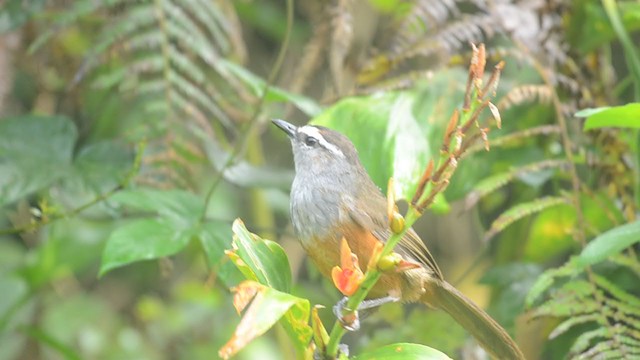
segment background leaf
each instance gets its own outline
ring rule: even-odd
[[[598,236],[589,243],[575,260],[578,266],[584,267],[598,263],[610,256],[620,252],[625,249],[640,241],[640,221],[637,221],[616,227]]]
[[[77,131],[74,124],[68,118],[61,116],[20,116],[0,120],[0,206],[4,205],[49,185],[66,174],[69,170],[71,163],[73,151],[77,137]]]
[[[423,85],[414,91],[400,92],[388,92],[362,97],[345,98],[312,120],[313,124],[326,126],[339,131],[349,137],[357,149],[361,161],[374,182],[386,193],[388,178],[393,177],[397,185],[397,199],[407,199],[413,196],[419,178],[430,159],[438,160],[444,129],[453,110],[462,98],[464,80],[464,73],[456,71],[443,71],[429,80],[428,85]],[[442,197],[434,205],[433,210],[446,211],[448,206]]]
[[[121,183],[133,165],[134,154],[130,148],[121,142],[111,141],[100,141],[86,146],[79,150],[74,159],[73,167],[73,172],[75,176],[79,181],[81,185],[96,192],[104,191]]]
[[[198,238],[207,258],[207,261],[213,272],[223,281],[227,288],[229,288],[238,284],[245,279],[243,276],[225,254],[225,250],[231,249],[232,233],[229,223],[213,222],[207,222],[202,225],[199,233]]]
[[[631,103],[623,106],[608,107],[604,107],[593,109],[587,109],[579,111],[575,116],[582,117],[587,117],[586,121],[584,125],[584,130],[594,129],[608,127],[635,128],[640,128],[640,103]]]
[[[175,254],[185,247],[196,233],[196,229],[179,227],[175,224],[162,219],[144,219],[134,221],[115,230],[108,239],[103,254],[99,275],[102,276],[110,270],[138,261],[154,259]]]
[[[448,356],[441,352],[432,348],[419,344],[400,343],[383,346],[373,351],[356,356],[354,360],[400,359],[431,360],[445,360],[450,359]]]
[[[147,212],[158,214],[179,224],[193,224],[198,221],[204,206],[204,201],[192,193],[182,190],[159,190],[147,188],[121,191],[114,195],[110,200],[124,205],[130,208]]]

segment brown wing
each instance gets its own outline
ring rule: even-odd
[[[392,234],[387,223],[386,208],[386,199],[377,192],[369,197],[369,201],[372,206],[366,209],[362,209],[358,207],[353,199],[345,199],[344,203],[347,204],[347,209],[350,219],[365,229],[372,229],[373,235],[381,241],[385,243]],[[396,252],[422,264],[427,268],[432,270],[435,276],[440,279],[443,279],[442,273],[430,252],[424,243],[413,229],[409,229],[405,236],[401,239],[396,248]],[[375,209],[382,209],[381,213]]]
[[[442,280],[443,276],[434,258],[422,240],[411,227],[405,234],[396,247],[395,251],[401,255],[418,262],[425,266],[427,268],[433,270],[434,276]],[[392,235],[390,230],[387,228],[382,228],[373,232],[376,237],[385,241]]]

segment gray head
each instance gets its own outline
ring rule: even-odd
[[[333,233],[333,228],[336,223],[347,221],[346,217],[350,212],[343,210],[357,207],[356,202],[362,193],[372,196],[379,192],[360,163],[355,147],[347,137],[334,130],[319,126],[309,125],[297,127],[283,120],[273,120],[273,123],[286,133],[290,138],[294,156],[296,175],[291,188],[291,216],[295,231],[304,246],[313,246],[307,243],[316,236]],[[382,196],[378,194],[383,207],[386,202]]]
[[[359,161],[357,151],[349,139],[337,131],[320,126],[308,125],[297,127],[283,120],[273,120],[273,123],[286,133],[291,141],[294,157],[296,172],[299,175],[321,176],[324,174],[331,176],[352,171],[359,171],[363,168]]]

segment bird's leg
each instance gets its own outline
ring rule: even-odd
[[[392,295],[380,298],[365,300],[360,304],[356,310],[350,309],[345,306],[349,298],[344,296],[333,308],[334,315],[338,318],[344,328],[349,331],[357,331],[360,327],[360,323],[358,311],[375,308],[387,303],[399,301],[401,299]]]
[[[339,344],[338,347],[338,359],[341,354],[344,354],[347,358],[349,355],[349,349],[347,345],[345,344]],[[319,353],[317,348],[314,352],[313,357],[314,360],[327,360],[328,358],[325,354]]]

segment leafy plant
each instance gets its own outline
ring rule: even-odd
[[[358,309],[376,283],[385,271],[405,271],[420,265],[412,263],[393,253],[394,248],[425,210],[433,205],[437,196],[442,194],[448,186],[462,156],[475,142],[484,142],[485,148],[489,149],[487,134],[490,128],[480,119],[484,109],[490,109],[492,117],[500,128],[500,116],[490,99],[505,63],[499,62],[485,85],[483,77],[486,61],[484,44],[478,48],[474,47],[462,109],[455,109],[444,131],[438,161],[430,160],[420,179],[411,191],[413,195],[405,218],[396,212],[395,191],[406,196],[408,192],[401,186],[396,188],[391,177],[387,190],[389,227],[393,234],[387,241],[374,249],[365,271],[360,269],[357,259],[344,238],[340,251],[341,265],[333,268],[332,277],[334,284],[347,298],[344,309]],[[295,345],[297,358],[311,358],[311,354],[326,358],[346,358],[349,354],[338,345],[348,329],[358,320],[357,310],[346,310],[342,319],[337,319],[330,333],[326,331],[324,325],[314,315],[311,325],[303,326],[309,316],[309,301],[293,297],[274,291],[289,286],[279,280],[288,269],[277,269],[279,259],[263,249],[270,248],[279,256],[284,254],[280,248],[267,240],[250,241],[253,237],[237,220],[234,226],[236,235],[234,251],[227,253],[248,280],[234,289],[236,309],[240,312],[252,301],[232,339],[218,352],[224,358],[228,358],[256,336],[261,334],[283,316],[288,328],[294,328],[289,332]],[[398,349],[394,353],[383,347],[356,358],[374,358],[384,353],[387,358],[405,358],[408,354],[406,348],[415,357],[439,359],[447,356],[428,347],[419,347],[414,344],[398,344],[388,347]],[[306,309],[296,320],[297,328],[286,311],[296,302]],[[356,112],[360,111],[357,101],[349,105],[337,105],[337,110],[328,111],[327,119],[337,118],[334,113],[343,108]],[[308,348],[310,329],[314,330],[313,343]],[[286,258],[279,261],[280,265],[287,264]],[[388,109],[388,104],[382,103],[381,108]],[[269,316],[257,317],[260,312]],[[405,150],[398,144],[397,151]],[[403,168],[397,174],[404,175]],[[402,138],[396,135],[396,142]]]
[[[313,268],[300,267],[301,253],[289,240],[286,191],[293,175],[285,141],[269,131],[269,117],[329,126],[348,135],[356,145],[365,166],[379,187],[387,191],[387,178],[395,178],[397,199],[411,202],[429,160],[434,158],[432,177],[450,154],[441,147],[450,113],[463,107],[467,81],[468,43],[486,42],[488,62],[506,61],[493,111],[504,120],[501,132],[470,126],[483,141],[474,141],[456,161],[456,174],[445,187],[425,176],[433,214],[417,225],[451,281],[463,271],[462,285],[528,348],[527,358],[613,358],[638,356],[638,252],[636,225],[640,192],[637,121],[640,83],[636,39],[640,7],[636,1],[491,1],[413,0],[245,2],[187,0],[91,1],[58,2],[7,0],[0,9],[0,255],[0,339],[0,358],[209,358],[221,349],[241,359],[310,357],[309,342],[327,345],[331,336],[321,326],[336,319],[310,304],[331,304],[338,296],[334,287],[321,282]],[[439,314],[392,304],[372,315],[356,338],[334,336],[331,347],[344,339],[359,359],[392,356],[439,358],[443,354],[415,343],[427,343],[457,359],[470,351],[462,330]],[[251,299],[234,304],[257,317],[238,328],[229,288]],[[470,285],[490,266],[482,281],[491,287],[491,295]],[[257,235],[250,234],[235,218],[242,218]],[[282,246],[260,238],[279,239]]]

